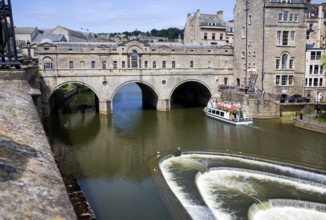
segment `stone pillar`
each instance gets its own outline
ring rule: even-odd
[[[100,101],[99,104],[99,112],[101,115],[105,115],[113,113],[112,112],[112,102],[109,100],[105,101]]]
[[[171,110],[171,106],[170,99],[165,99],[163,100],[158,100],[156,109],[158,110],[156,111],[169,111]]]

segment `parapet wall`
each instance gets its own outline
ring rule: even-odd
[[[31,96],[28,92],[30,88],[26,80],[26,75],[24,70],[0,70],[0,201],[1,205],[0,207],[1,219],[76,219],[75,213],[68,197],[66,189],[52,154],[51,149]]]

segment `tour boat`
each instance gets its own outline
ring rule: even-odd
[[[240,103],[227,102],[223,102],[219,101],[218,102],[212,101],[210,101],[204,109],[204,113],[209,117],[228,123],[235,125],[245,125],[252,124],[253,122],[252,118],[247,116],[243,110],[242,109]]]

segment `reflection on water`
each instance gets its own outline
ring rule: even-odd
[[[201,108],[176,109],[170,112],[158,112],[154,110],[142,110],[140,90],[134,86],[124,88],[117,93],[113,101],[113,115],[101,116],[95,113],[94,102],[94,95],[83,95],[74,97],[68,111],[61,110],[58,115],[54,115],[46,126],[53,150],[59,162],[59,166],[66,172],[73,173],[77,178],[98,219],[142,219],[173,219],[163,201],[152,180],[151,172],[148,163],[160,151],[162,155],[174,152],[177,147],[181,147],[183,151],[191,150],[204,151],[216,151],[231,152],[244,155],[252,155],[326,170],[326,136],[296,128],[288,124],[282,124],[276,120],[255,120],[253,125],[249,126],[238,127],[222,123],[204,116]],[[85,99],[91,107],[83,111],[78,106],[84,104]],[[198,168],[205,170],[205,166],[197,164]],[[200,164],[206,164],[202,160]]]

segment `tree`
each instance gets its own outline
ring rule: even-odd
[[[326,76],[326,52],[324,51],[321,56],[321,67],[324,71],[324,75]]]

